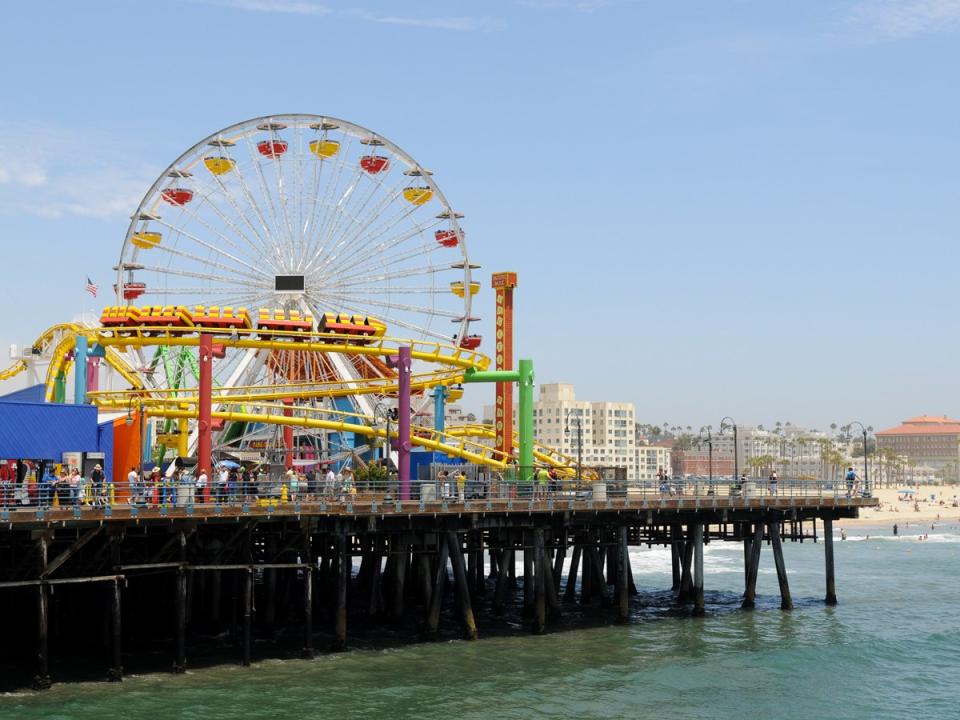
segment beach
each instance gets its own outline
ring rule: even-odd
[[[939,522],[960,522],[960,507],[955,506],[956,498],[960,498],[960,488],[953,485],[925,485],[917,487],[874,488],[873,495],[882,502],[877,509],[866,508],[861,510],[859,518],[836,523],[845,527],[863,525],[887,525],[892,526],[895,522],[901,528],[908,528],[914,533],[925,526],[929,531],[931,523],[935,525]],[[904,490],[914,491],[913,495],[903,494]]]

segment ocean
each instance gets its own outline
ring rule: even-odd
[[[847,528],[848,540],[835,542],[839,606],[824,607],[823,545],[810,542],[784,544],[795,610],[781,612],[771,552],[763,547],[756,611],[739,610],[743,581],[742,546],[712,542],[705,551],[706,618],[696,619],[670,604],[670,551],[660,548],[630,550],[639,595],[632,599],[632,622],[626,626],[574,617],[543,637],[520,631],[486,637],[480,620],[481,640],[365,646],[340,654],[322,654],[311,660],[264,660],[247,669],[233,664],[195,670],[181,676],[158,674],[126,677],[123,683],[59,683],[46,693],[23,692],[0,695],[0,719],[77,720],[112,718],[181,718],[194,720],[278,718],[524,718],[778,718],[854,720],[884,718],[957,719],[960,714],[960,525],[943,523],[935,527],[910,525],[894,538],[889,526]]]

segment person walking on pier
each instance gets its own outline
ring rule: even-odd
[[[859,479],[853,467],[850,466],[845,476],[846,485],[847,487],[846,498],[850,499],[853,495],[855,486],[858,483]]]
[[[534,500],[545,500],[547,495],[547,490],[550,480],[549,472],[545,467],[541,467],[537,472],[537,482],[535,486],[535,491]]]
[[[464,503],[466,498],[465,494],[466,486],[466,474],[462,469],[457,472],[455,477],[458,494],[459,502]]]
[[[768,479],[769,488],[769,492],[771,496],[777,496],[778,478],[777,472],[774,468],[771,473]]]

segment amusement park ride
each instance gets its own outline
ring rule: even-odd
[[[573,459],[532,441],[532,361],[522,360],[515,371],[512,356],[512,294],[517,275],[505,272],[493,276],[497,297],[496,370],[479,350],[483,339],[473,331],[478,265],[471,262],[461,221],[429,171],[385,137],[347,121],[312,115],[282,115],[241,122],[207,137],[182,154],[154,182],[134,212],[115,267],[115,304],[104,309],[98,322],[55,325],[36,340],[29,357],[0,372],[0,381],[16,376],[36,362],[46,362],[46,401],[66,402],[68,377],[73,374],[75,403],[91,402],[105,412],[137,411],[157,420],[153,454],[157,462],[194,454],[203,462],[218,454],[258,449],[290,466],[329,457],[389,432],[376,421],[378,403],[399,407],[398,423],[389,431],[394,449],[388,454],[403,480],[409,480],[409,451],[413,445],[506,472],[514,464],[527,477],[539,463],[572,475]],[[444,403],[461,395],[463,382],[497,382],[497,425],[443,427]],[[410,428],[410,397],[435,402],[435,428]],[[519,435],[512,428],[513,382],[520,384]],[[101,374],[111,382],[126,389],[101,388]]]

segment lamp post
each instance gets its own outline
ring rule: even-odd
[[[701,427],[698,436],[698,446],[704,438],[704,431],[706,431],[706,435],[705,439],[708,446],[708,486],[711,491],[713,488],[713,459],[712,436],[712,426],[708,426],[704,427]]]
[[[869,473],[868,450],[867,442],[868,432],[873,430],[872,426],[866,427],[859,421],[853,421],[847,424],[847,429],[854,425],[858,425],[862,433],[864,464],[864,489],[863,494],[866,498],[871,496],[871,491],[869,481]]]
[[[739,480],[739,468],[738,459],[739,455],[738,450],[738,431],[736,422],[728,416],[722,419],[720,425],[720,435],[723,435],[726,428],[728,427],[732,427],[734,446],[734,474],[733,483],[736,484]]]
[[[578,415],[574,417],[577,430],[577,492],[579,493],[581,489],[582,467],[582,417]],[[565,415],[565,435],[570,436],[570,426],[569,428],[571,409]]]

